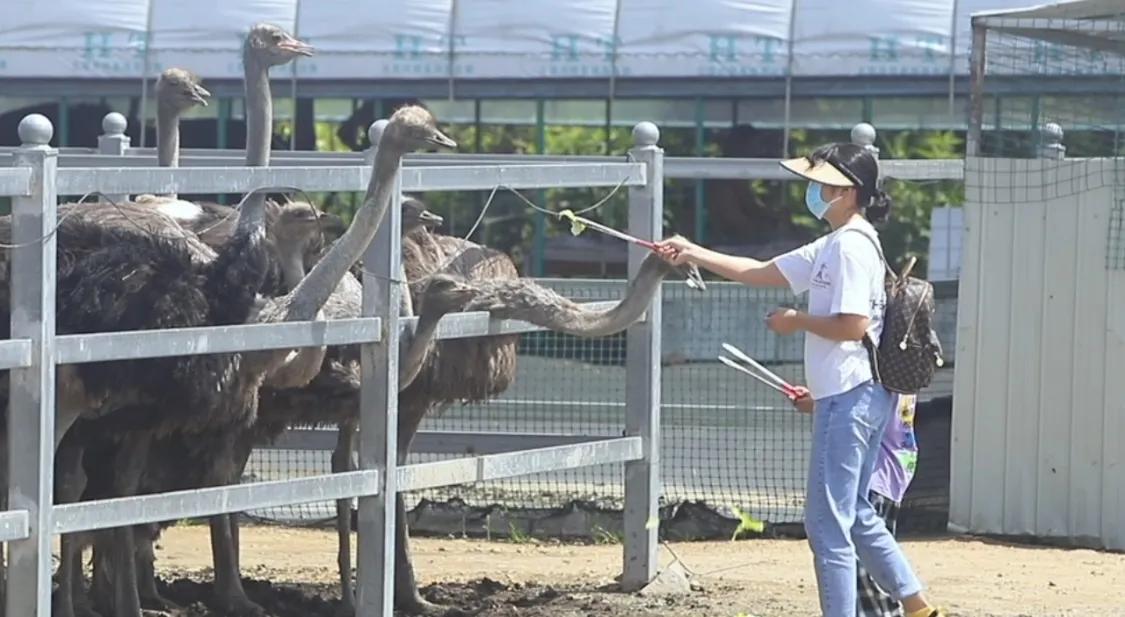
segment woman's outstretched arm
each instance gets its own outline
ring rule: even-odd
[[[780,270],[772,261],[764,262],[752,258],[729,255],[701,247],[679,236],[668,239],[657,243],[658,251],[666,260],[675,265],[692,263],[727,279],[751,286],[762,287],[788,287],[789,283]]]

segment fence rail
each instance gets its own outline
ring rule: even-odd
[[[424,168],[427,175],[433,169],[457,169],[469,164],[526,168],[586,165],[629,165],[620,157],[604,156],[466,154],[460,155],[421,155],[405,160],[404,191],[440,190],[487,190],[500,183],[516,188],[541,188],[536,180],[529,181],[536,186],[521,186],[519,181],[496,182],[481,189],[481,182],[459,185],[448,180],[451,176],[440,174],[432,179],[410,175],[417,170]],[[667,157],[665,175],[669,179],[792,181],[793,175],[780,167],[776,159]],[[356,168],[346,165],[362,163],[362,153],[295,152],[300,156],[273,158],[270,165],[279,169],[303,168],[336,174],[319,186],[311,185],[306,190],[342,191],[361,190],[366,182],[367,167]],[[901,160],[890,159],[881,162],[881,173],[888,178],[902,180],[962,180],[964,161],[959,159]],[[123,155],[97,154],[80,154],[60,159],[60,170],[95,169],[106,166],[139,169],[158,169],[156,156],[127,153]],[[212,154],[182,154],[179,165],[202,174],[213,173],[214,168],[228,168],[242,164],[244,156],[219,156]],[[237,185],[229,192],[241,192],[251,188],[266,186],[280,186],[271,168],[262,168],[258,179]],[[598,184],[557,184],[548,188],[583,186],[614,186],[622,180],[620,175],[617,180],[608,180]],[[195,192],[222,192],[227,189],[202,190],[208,186],[187,182]],[[161,176],[161,192],[171,185]],[[73,181],[68,180],[64,188],[70,189]],[[537,173],[524,168],[522,174]],[[155,192],[147,188],[133,192]],[[133,188],[152,185],[136,183]],[[119,180],[142,183],[146,180]],[[221,180],[210,180],[218,186]],[[317,172],[315,178],[326,177]],[[513,172],[504,171],[506,177]],[[339,154],[343,156],[320,157]]]
[[[58,170],[58,194],[63,195],[82,195],[94,187],[105,194],[176,193],[241,193],[264,188],[298,187],[307,191],[362,191],[370,179],[370,166],[234,168],[230,167],[134,168],[63,167]],[[598,164],[493,165],[480,167],[464,166],[404,168],[401,173],[402,191],[423,191],[491,190],[497,186],[506,186],[514,189],[623,186],[643,186],[647,180],[644,165],[618,162]]]
[[[31,191],[31,184],[32,170],[25,168],[15,168],[13,169],[0,169],[0,196],[22,196],[29,195]]]

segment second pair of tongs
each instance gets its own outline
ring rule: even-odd
[[[783,394],[791,400],[795,400],[801,396],[801,392],[795,387],[756,361],[736,347],[724,342],[721,346],[736,359],[734,359],[719,355],[718,359],[723,363],[732,368],[750,376],[771,388]]]

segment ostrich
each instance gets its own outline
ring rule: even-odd
[[[677,272],[691,279],[695,273],[674,268],[655,255],[648,256],[619,303],[606,310],[591,310],[529,280],[518,278],[514,264],[503,254],[460,239],[432,234],[416,234],[410,247],[413,258],[406,260],[409,278],[424,280],[437,274],[458,277],[473,288],[474,298],[464,310],[488,310],[493,317],[522,320],[545,328],[584,337],[602,337],[624,330],[643,314],[664,278]],[[404,463],[415,435],[426,415],[456,403],[486,400],[503,392],[515,377],[517,336],[442,341],[437,345],[417,379],[403,392],[399,402],[399,446],[400,464]],[[439,611],[419,595],[410,554],[404,502],[400,493],[396,503],[399,525],[396,530],[396,604],[413,613],[431,614]]]
[[[525,279],[519,279],[515,266],[505,254],[462,239],[436,234],[422,226],[403,238],[403,263],[412,294],[421,311],[410,352],[400,355],[399,464],[405,464],[411,442],[427,412],[456,403],[482,401],[506,391],[515,375],[517,335],[440,341],[434,346],[431,340],[438,320],[427,318],[429,298],[435,289],[467,289],[472,299],[463,310],[490,310],[497,316],[517,318],[581,336],[602,336],[618,332],[634,322],[644,311],[662,279],[675,270],[653,255],[647,260],[620,304],[607,311],[591,311]],[[329,349],[323,369],[306,388],[281,390],[266,388],[261,393],[255,443],[271,441],[290,425],[337,425],[340,438],[331,459],[333,472],[350,470],[359,405],[358,357],[347,358],[347,349]],[[401,495],[396,497],[398,514],[396,533],[396,607],[412,613],[431,613],[437,609],[419,595],[410,556],[404,502]],[[354,610],[351,581],[350,548],[350,502],[337,503],[338,559],[344,612]],[[358,316],[358,295],[351,302],[350,316]],[[243,453],[247,458],[252,444],[247,444]]]
[[[157,148],[159,165],[163,167],[179,167],[180,117],[195,106],[207,106],[210,93],[202,86],[199,78],[188,70],[173,67],[163,71],[156,84],[157,112]]]

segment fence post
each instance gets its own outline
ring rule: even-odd
[[[127,126],[127,120],[123,115],[117,112],[110,112],[103,117],[102,124],[103,134],[98,137],[98,154],[124,156],[130,145],[130,139],[125,133]],[[129,200],[129,195],[114,194],[106,196],[119,203]]]
[[[380,491],[378,495],[360,498],[358,508],[357,585],[356,614],[365,617],[392,617],[394,597],[395,510],[397,486],[398,379],[399,315],[402,290],[399,282],[401,254],[401,173],[396,176],[389,210],[364,256],[361,316],[381,318],[381,342],[361,345],[361,400],[359,440],[359,469],[378,469]],[[386,124],[377,123],[368,132],[375,150]]]
[[[851,131],[850,136],[853,144],[862,146],[873,154],[878,159],[880,152],[879,148],[874,145],[876,140],[876,130],[872,125],[866,122],[862,122],[855,125]]]
[[[51,613],[51,559],[54,437],[55,425],[55,364],[54,351],[55,315],[56,237],[48,232],[55,228],[57,200],[56,187],[57,151],[48,145],[53,133],[51,122],[41,114],[31,114],[19,122],[18,133],[23,145],[15,151],[14,164],[18,167],[29,167],[33,170],[31,195],[12,198],[12,207],[11,298],[11,339],[30,339],[31,349],[31,366],[11,370],[8,430],[8,507],[12,510],[27,510],[29,515],[29,537],[9,543],[6,615],[32,617],[48,617]]]
[[[659,525],[659,500],[661,493],[660,466],[660,408],[662,293],[658,291],[650,304],[644,321],[633,325],[627,331],[626,368],[626,436],[640,436],[643,441],[643,459],[625,463],[624,564],[622,587],[630,592],[648,584],[656,574]],[[663,150],[658,146],[659,129],[651,122],[642,122],[633,129],[634,147],[629,151],[633,160],[644,163],[647,169],[647,184],[643,187],[630,187],[628,219],[630,233],[642,238],[660,239],[663,234]],[[630,244],[628,251],[628,272],[631,280],[635,277],[648,250]]]
[[[1041,135],[1040,144],[1038,152],[1038,158],[1044,159],[1061,160],[1065,159],[1066,148],[1063,144],[1064,132],[1062,128],[1059,124],[1051,122],[1044,125],[1041,130]]]

